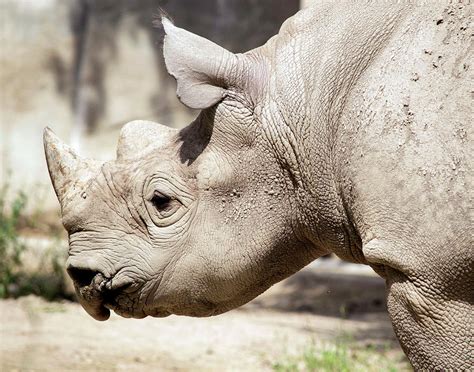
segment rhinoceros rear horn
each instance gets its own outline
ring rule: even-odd
[[[151,149],[158,149],[166,145],[171,139],[171,137],[177,133],[176,129],[165,126],[155,122],[141,120],[137,120],[128,123],[121,129],[117,151],[117,160],[123,160],[132,159],[140,156]]]
[[[234,83],[239,74],[239,70],[243,68],[243,59],[236,55],[208,40],[183,29],[177,27],[167,18],[163,17],[162,22],[165,33],[164,45],[163,49],[166,66],[168,71],[177,81],[177,94],[182,103],[191,108],[198,109],[203,109],[213,106],[224,98],[228,87]]]
[[[65,200],[71,198],[80,193],[80,192],[92,177],[94,177],[100,167],[100,163],[95,161],[81,158],[68,146],[61,141],[53,132],[50,128],[45,128],[43,136],[45,154],[50,177],[57,196],[62,206]]]

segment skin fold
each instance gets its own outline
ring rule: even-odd
[[[354,4],[322,2],[287,19],[278,34],[261,47],[243,54],[234,54],[205,39],[181,29],[164,19],[164,56],[169,73],[177,80],[177,96],[186,106],[202,110],[194,122],[180,132],[153,122],[135,121],[123,126],[115,161],[102,163],[79,157],[47,128],[44,136],[46,157],[53,185],[61,205],[64,226],[69,234],[68,270],[75,283],[78,298],[88,314],[99,320],[108,319],[111,310],[125,317],[166,316],[172,314],[195,316],[218,315],[243,304],[329,251],[348,261],[370,265],[387,283],[388,307],[397,337],[416,370],[467,370],[473,367],[472,337],[473,263],[468,191],[472,180],[472,145],[468,147],[471,132],[472,48],[468,35],[472,34],[472,7],[462,3],[419,6],[412,3]]]

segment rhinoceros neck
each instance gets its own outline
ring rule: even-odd
[[[337,175],[334,149],[338,136],[345,135],[339,132],[339,121],[351,91],[359,78],[384,47],[403,16],[403,6],[370,7],[366,6],[352,7],[349,13],[343,5],[329,7],[321,6],[302,11],[285,23],[277,36],[272,39],[259,51],[267,58],[271,71],[270,84],[264,117],[269,122],[268,130],[274,132],[267,137],[276,139],[274,147],[280,160],[289,169],[296,186],[296,192],[303,223],[309,237],[316,244],[334,252],[343,258],[351,261],[364,262],[360,247],[360,240],[355,231],[346,212]]]

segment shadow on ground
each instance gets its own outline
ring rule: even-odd
[[[386,290],[384,280],[378,276],[365,273],[347,273],[344,269],[336,271],[322,267],[316,268],[310,266],[277,284],[248,304],[243,309],[254,310],[258,309],[275,311],[285,313],[313,314],[328,317],[328,322],[332,322],[338,319],[346,319],[360,324],[364,323],[364,327],[357,327],[357,332],[349,334],[353,340],[369,344],[375,340],[396,341],[389,319],[386,304]],[[345,333],[344,329],[327,328],[323,327],[314,330],[312,326],[302,327],[301,331],[315,332],[329,336],[335,336]],[[354,266],[349,264],[349,269]]]
[[[354,318],[363,314],[378,312],[386,312],[386,291],[383,279],[370,275],[349,274],[342,272],[328,272],[324,270],[318,271],[312,268],[308,268],[301,271],[282,282],[277,284],[251,303],[256,307],[268,308],[288,312],[308,312],[320,315]]]

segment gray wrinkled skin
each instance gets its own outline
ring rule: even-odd
[[[135,121],[122,128],[116,161],[101,163],[79,158],[49,130],[45,130],[45,148],[51,177],[62,208],[63,222],[70,239],[68,270],[75,282],[79,300],[89,314],[100,321],[108,318],[110,309],[125,317],[166,316],[170,314],[208,316],[222,313],[243,304],[323,254],[333,252],[345,260],[369,265],[387,281],[389,310],[399,341],[416,370],[467,370],[473,367],[472,336],[473,273],[472,235],[469,217],[469,183],[472,188],[472,106],[472,50],[469,38],[472,33],[472,6],[458,4],[447,6],[438,1],[428,6],[400,5],[361,5],[323,2],[285,21],[279,33],[260,48],[237,56],[164,20],[165,33],[164,54],[168,70],[177,80],[177,95],[186,106],[203,110],[196,120],[179,132],[151,122]]]

